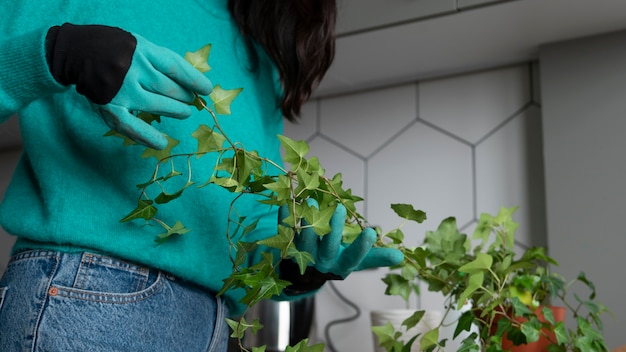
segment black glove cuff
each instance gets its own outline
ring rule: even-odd
[[[296,263],[291,260],[282,260],[279,267],[280,273],[280,278],[291,282],[291,285],[284,289],[284,293],[291,296],[302,294],[316,290],[323,286],[326,281],[331,280],[344,280],[341,276],[331,273],[323,273],[312,267],[308,266],[303,276],[300,273],[300,269],[297,263]]]
[[[75,84],[77,92],[85,96],[93,102],[102,105],[109,103],[117,94],[130,67],[137,42],[133,35],[119,28],[99,25],[74,25],[66,23],[61,26],[51,27],[47,33],[45,46],[48,65],[53,76],[60,84],[69,85]]]

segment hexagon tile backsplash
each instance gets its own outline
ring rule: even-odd
[[[299,124],[286,123],[285,134],[293,138],[306,140],[311,146],[310,155],[318,156],[328,174],[343,173],[344,185],[365,198],[359,209],[372,224],[389,230],[400,224],[390,207],[390,203],[410,203],[428,213],[428,220],[421,225],[405,227],[405,234],[415,233],[414,243],[420,242],[425,231],[435,229],[440,221],[449,216],[455,216],[465,232],[470,234],[481,212],[496,213],[501,206],[519,206],[516,220],[520,223],[517,246],[546,245],[541,120],[541,107],[537,92],[537,63],[528,63],[460,75],[336,96],[322,97],[308,103]],[[369,326],[369,310],[376,308],[404,308],[404,302],[384,295],[384,287],[380,281],[386,272],[383,268],[354,274],[345,281],[334,284],[335,288],[362,310],[360,317],[347,324],[333,325],[332,333],[323,335],[324,328],[331,322],[351,316],[355,313],[328,286],[317,295],[317,340],[329,340],[340,351],[373,351],[373,343]],[[421,297],[411,305],[428,308],[440,307],[443,303],[439,297],[428,293],[424,286]]]

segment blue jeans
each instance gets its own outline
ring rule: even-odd
[[[0,351],[39,351],[43,352],[68,351],[94,352],[103,351],[179,351],[226,352],[228,343],[227,308],[214,294],[162,272],[98,254],[86,253],[64,253],[45,251],[26,251],[13,256],[0,282]]]

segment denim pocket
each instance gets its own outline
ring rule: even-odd
[[[161,273],[138,265],[98,254],[84,253],[81,259],[77,269],[70,266],[71,273],[63,273],[64,267],[60,265],[57,277],[65,277],[72,276],[72,283],[68,282],[60,283],[66,280],[53,281],[50,295],[107,303],[130,303],[144,299],[156,293],[163,287],[165,279]]]

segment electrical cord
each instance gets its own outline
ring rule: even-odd
[[[355,310],[355,315],[345,318],[334,320],[326,324],[324,331],[324,335],[327,345],[331,352],[338,352],[333,345],[332,340],[330,336],[330,328],[335,325],[346,323],[353,321],[359,318],[361,314],[361,310],[356,304],[349,300],[337,289],[333,281],[328,281],[328,284],[335,294],[346,304]]]

